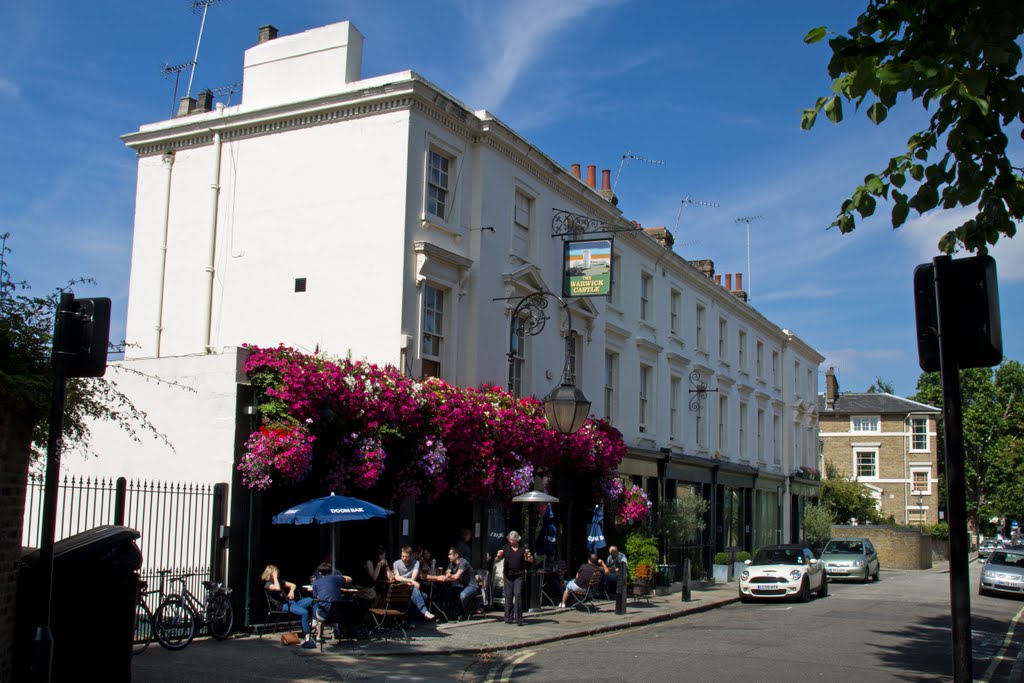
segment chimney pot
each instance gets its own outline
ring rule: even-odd
[[[742,273],[737,273],[736,276],[736,289],[739,290],[743,290],[742,281]]]
[[[596,190],[596,165],[590,163],[587,167],[587,185],[592,188]]]
[[[214,97],[212,92],[208,89],[197,95],[197,100],[196,109],[200,112],[208,112],[212,110]]]
[[[611,190],[610,169],[602,169],[602,190],[609,191]]]
[[[829,367],[825,374],[825,406],[826,410],[833,410],[835,407],[835,402],[839,392],[839,385],[833,367]]]
[[[732,290],[732,274],[728,273],[725,276],[725,290]]]
[[[268,24],[259,27],[258,40],[258,44],[262,44],[278,37],[278,29],[272,25]]]
[[[714,277],[715,282],[717,285],[721,285],[721,275],[717,273]]]
[[[580,179],[581,177],[581,166],[578,162],[571,165],[571,173],[575,178]]]
[[[175,117],[180,117],[189,115],[195,110],[196,104],[196,98],[185,96],[180,98],[178,111]]]

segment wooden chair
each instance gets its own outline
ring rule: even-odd
[[[331,608],[326,615],[322,615],[318,607],[319,601],[314,601],[313,608],[313,626],[319,630],[317,638],[322,653],[324,645],[329,639],[327,635],[328,627],[333,631],[338,631],[340,639],[349,641],[350,648],[354,649],[357,629],[365,629],[365,625],[358,624],[354,616],[359,610],[354,600],[343,600],[335,602],[330,600]]]
[[[404,627],[413,588],[411,584],[402,582],[395,582],[388,585],[383,607],[373,607],[369,611],[374,623],[370,636],[380,631],[385,640],[400,631],[404,640],[408,643],[410,639]]]
[[[588,584],[585,589],[573,591],[573,597],[577,598],[573,606],[575,608],[584,607],[589,613],[593,613],[597,608],[594,601],[601,589],[604,575],[602,571],[596,571],[592,576]]]
[[[265,631],[277,628],[283,619],[287,627],[292,630],[293,621],[296,627],[301,628],[301,619],[296,615],[279,607],[275,607],[275,604],[271,597],[270,592],[264,588],[264,592],[267,603],[268,610],[264,624],[255,624],[252,628],[258,631],[261,639]]]
[[[633,598],[634,602],[639,602],[642,598],[650,605],[650,597],[654,582],[654,569],[652,565],[644,563],[637,566],[633,572],[627,584],[628,595]]]

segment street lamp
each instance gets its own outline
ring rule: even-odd
[[[541,290],[519,298],[511,314],[508,357],[509,371],[508,391],[514,392],[513,372],[516,355],[516,341],[521,336],[535,336],[542,331],[548,319],[545,310],[548,304],[547,297],[552,297],[560,303],[568,318],[568,330],[565,347],[565,361],[560,385],[554,388],[543,400],[544,414],[551,428],[563,434],[572,434],[579,430],[588,419],[591,403],[575,384],[569,357],[569,341],[572,330],[571,312],[566,301],[554,293]],[[506,297],[493,300],[509,300],[517,297]]]

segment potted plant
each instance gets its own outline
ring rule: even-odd
[[[733,563],[733,577],[737,576],[744,570],[746,561],[751,560],[751,554],[745,551],[741,551],[735,554],[735,560]]]
[[[714,556],[713,571],[713,577],[716,583],[720,582],[724,583],[729,580],[729,557],[727,553],[723,552],[719,552]]]

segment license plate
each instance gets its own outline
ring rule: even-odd
[[[844,568],[832,568],[828,571],[831,573],[838,574],[844,574],[848,573],[848,569]]]
[[[996,587],[1016,589],[1020,587],[1018,585],[1004,582],[1000,582],[996,581],[995,583]]]

